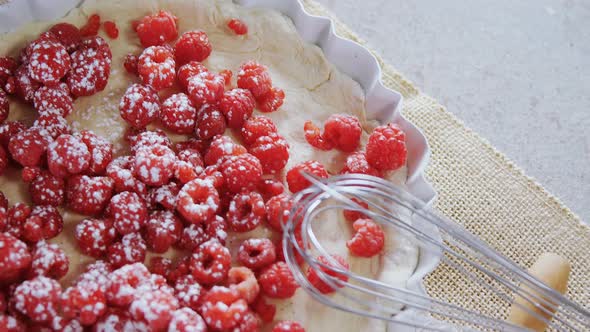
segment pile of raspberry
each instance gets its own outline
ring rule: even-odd
[[[8,167],[20,168],[32,205],[22,202],[10,202],[0,193],[0,331],[50,330],[69,331],[259,331],[263,325],[272,325],[272,331],[305,331],[299,323],[291,321],[275,322],[275,301],[292,297],[299,287],[282,255],[281,244],[268,238],[247,238],[233,257],[226,245],[228,232],[241,233],[268,226],[279,240],[293,200],[280,179],[285,172],[289,191],[294,194],[310,185],[299,173],[304,170],[321,177],[330,176],[324,166],[315,160],[303,162],[284,172],[289,158],[289,145],[270,118],[253,112],[267,113],[279,111],[286,94],[273,85],[268,69],[255,61],[243,62],[234,80],[230,69],[215,73],[203,64],[213,50],[205,31],[195,30],[179,34],[176,17],[162,10],[132,24],[145,50],[125,57],[125,69],[142,83],[131,84],[119,102],[120,115],[129,125],[126,137],[131,153],[116,157],[110,142],[90,131],[73,132],[64,118],[73,110],[73,99],[105,89],[112,60],[109,45],[97,34],[97,20],[93,14],[81,30],[60,22],[22,51],[19,61],[0,58],[0,84],[19,88],[8,93],[34,106],[39,116],[30,128],[20,122],[0,120],[0,174]],[[381,126],[372,133],[364,151],[359,151],[362,130],[358,119],[348,115],[334,115],[325,122],[323,134],[313,123],[306,124],[305,136],[311,145],[322,150],[337,149],[350,154],[341,173],[360,173],[381,176],[405,164],[405,135],[396,125]],[[68,254],[51,240],[61,233],[64,225],[61,213],[64,209],[87,216],[76,225],[73,236],[81,253],[97,259],[64,290],[58,281],[69,272]],[[352,255],[371,257],[381,253],[385,238],[380,226],[356,211],[344,211],[345,218],[351,222],[356,235],[346,243]],[[308,279],[322,293],[334,292],[313,270],[308,270]],[[245,23],[233,18],[228,21],[228,28],[238,35],[248,34]],[[185,139],[173,142],[163,130],[146,128],[154,122]],[[161,255],[172,250],[184,254],[174,260],[156,254],[146,263],[147,251]],[[341,256],[318,258],[325,264],[349,265]],[[108,35],[113,37],[115,24],[103,24]],[[0,106],[8,105],[8,98],[0,91]],[[239,141],[223,134],[230,128]],[[339,279],[346,277],[326,271]]]

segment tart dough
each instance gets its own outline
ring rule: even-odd
[[[314,159],[324,164],[330,173],[335,174],[341,169],[346,154],[336,151],[316,151],[305,141],[303,127],[305,120],[311,120],[319,126],[333,113],[348,113],[358,116],[364,127],[362,145],[377,122],[366,119],[364,93],[359,84],[330,64],[317,46],[304,42],[299,36],[291,20],[278,12],[265,9],[249,9],[238,6],[229,1],[197,0],[153,1],[127,0],[89,0],[60,20],[79,26],[84,25],[89,15],[97,13],[104,19],[115,21],[120,31],[119,39],[112,40],[100,33],[110,45],[113,55],[110,79],[105,90],[89,97],[78,98],[74,105],[75,110],[67,119],[74,130],[89,129],[114,143],[115,155],[128,154],[128,149],[122,137],[127,124],[119,117],[118,103],[126,88],[138,79],[126,73],[123,67],[124,56],[129,53],[139,54],[142,49],[136,34],[131,28],[131,21],[161,9],[168,10],[178,17],[179,32],[195,29],[205,30],[213,47],[212,55],[203,63],[212,71],[231,69],[235,75],[241,63],[247,60],[254,59],[267,66],[275,86],[282,88],[286,95],[284,105],[276,112],[267,115],[273,119],[279,131],[290,143],[290,158],[285,170],[302,161]],[[391,230],[387,230],[386,247],[382,254],[371,259],[350,257],[344,242],[352,236],[351,228],[339,213],[333,213],[315,229],[325,247],[330,251],[346,258],[354,272],[403,288],[417,265],[419,251],[416,242]],[[273,301],[277,306],[276,320],[295,320],[304,325],[307,331],[386,331],[386,322],[364,318],[329,308],[312,299],[300,288],[292,299]],[[62,209],[64,220],[64,231],[50,242],[58,243],[69,254],[70,268],[68,275],[59,281],[66,288],[92,259],[79,253],[73,236],[75,225],[84,217]],[[34,22],[16,31],[0,36],[0,49],[5,54],[16,55],[23,46],[51,26],[54,22]],[[0,179],[0,188],[12,203],[22,201],[30,203],[26,187],[20,180],[19,169],[9,169]],[[34,119],[37,113],[30,107],[12,100],[9,120],[22,120],[29,125]],[[239,234],[230,234],[228,245],[234,254],[242,239],[254,236],[271,236],[271,231],[261,226],[252,232]],[[229,32],[225,25],[228,19],[234,16],[248,23],[249,33],[244,36],[237,36]],[[406,177],[406,168],[404,167],[386,176],[395,184],[403,187]],[[172,93],[173,89],[159,92],[163,98]],[[170,257],[178,256],[178,252],[171,250],[165,254]],[[175,141],[182,140],[183,136],[169,135]],[[229,130],[228,135],[239,141]],[[284,172],[278,176],[284,180]]]

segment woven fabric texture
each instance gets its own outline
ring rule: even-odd
[[[404,98],[402,113],[423,131],[432,150],[431,159],[426,174],[439,194],[435,208],[443,214],[459,223],[510,258],[523,266],[530,266],[542,252],[554,252],[568,259],[573,266],[568,289],[568,297],[590,309],[590,256],[587,251],[590,246],[590,228],[557,199],[532,179],[528,177],[506,157],[471,130],[435,100],[421,92],[390,65],[373,52],[383,68],[383,81],[386,86],[400,92]],[[504,317],[508,305],[492,296],[481,298],[480,287],[466,288],[471,283],[446,265],[441,265],[425,281],[428,293],[433,297],[499,317]],[[312,0],[302,0],[308,13],[329,17],[333,20],[338,34],[366,46],[365,42],[324,8]]]

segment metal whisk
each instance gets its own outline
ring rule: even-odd
[[[552,329],[560,331],[590,331],[590,312],[548,287],[516,264],[452,221],[437,215],[422,202],[383,179],[359,174],[349,174],[320,179],[307,173],[303,174],[313,185],[297,194],[288,219],[284,224],[284,250],[287,263],[291,268],[295,277],[304,290],[317,300],[331,307],[355,314],[391,322],[396,324],[420,329],[448,331],[448,328],[437,328],[419,321],[400,319],[399,309],[420,311],[452,322],[455,330],[490,330],[519,331],[526,330],[498,318],[429,297],[401,286],[396,286],[346,270],[334,259],[322,244],[321,235],[314,233],[314,222],[322,222],[327,212],[332,214],[336,210],[352,210],[361,212],[385,228],[394,228],[396,232],[412,238],[419,246],[420,250],[431,250],[442,255],[441,262],[461,273],[470,282],[476,283],[499,301],[510,305],[517,295],[534,306],[537,310],[515,303],[520,308],[539,320],[547,322]],[[308,267],[313,269],[323,282],[336,290],[333,294],[323,294],[310,283],[302,266],[296,262],[296,255],[300,255]],[[329,265],[318,260],[318,256],[325,256]],[[437,228],[441,238],[433,235],[438,233],[427,230]],[[301,235],[298,243],[296,232]],[[361,202],[366,204],[369,208],[362,207]]]

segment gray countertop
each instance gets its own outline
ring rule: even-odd
[[[582,0],[543,0],[537,1],[489,0],[461,1],[415,0],[411,1],[391,0],[318,0],[362,37],[388,61],[425,92],[438,100],[474,130],[514,161],[552,193],[558,197],[587,223],[590,219],[590,2]]]

